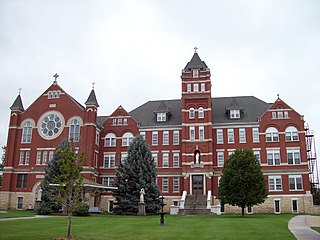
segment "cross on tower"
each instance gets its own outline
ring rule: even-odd
[[[197,49],[199,48],[195,47],[194,46],[195,53],[197,53]]]
[[[94,83],[93,81],[92,86],[93,91],[94,89],[95,81]]]
[[[56,79],[54,81],[56,82],[58,77],[60,76],[56,73],[54,73],[56,74],[52,76]]]
[[[22,88],[17,89],[19,90],[19,95],[21,95],[21,92]]]

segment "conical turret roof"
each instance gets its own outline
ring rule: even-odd
[[[15,110],[24,111],[24,108],[22,102],[21,95],[19,94],[10,108],[11,110]]]
[[[194,69],[198,69],[205,70],[208,68],[205,62],[201,60],[197,52],[195,52],[190,62],[188,62],[185,68],[183,69],[187,71]]]
[[[84,103],[87,105],[93,105],[97,107],[99,107],[99,105],[97,101],[94,89],[92,89],[88,98],[86,102]]]

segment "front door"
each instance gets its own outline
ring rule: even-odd
[[[195,195],[203,195],[203,176],[201,175],[193,175],[192,178],[192,187],[193,185],[192,190],[193,188],[192,194]]]

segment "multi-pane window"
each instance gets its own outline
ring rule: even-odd
[[[286,128],[285,133],[285,137],[287,142],[292,141],[298,141],[299,139],[298,131],[295,127],[291,126],[290,126]]]
[[[142,140],[146,140],[146,132],[142,131],[141,133],[140,131],[140,136],[144,139]]]
[[[169,131],[163,131],[163,145],[168,145],[169,143]]]
[[[27,174],[17,174],[17,183],[16,188],[26,188],[27,186]]]
[[[228,132],[228,143],[234,143],[234,129],[228,129],[227,134]]]
[[[168,177],[162,177],[162,192],[168,192],[169,188],[169,184]]]
[[[123,133],[122,140],[122,146],[129,146],[133,139],[133,134],[129,132],[128,132],[124,134]]]
[[[20,150],[19,166],[20,165],[29,165],[30,157],[30,151],[29,149],[27,150]]]
[[[73,119],[70,124],[69,131],[69,141],[78,142],[79,142],[80,136],[80,123],[79,119]]]
[[[204,126],[199,126],[199,140],[202,141],[204,140]]]
[[[199,86],[198,83],[194,83],[193,85],[193,89],[196,94],[199,90]]]
[[[17,199],[17,209],[22,209],[23,207],[23,197],[19,196]]]
[[[193,141],[195,140],[195,127],[194,126],[190,126],[190,140]]]
[[[103,177],[103,185],[106,186],[110,186],[108,187],[114,186],[114,177]]]
[[[218,151],[217,154],[217,163],[219,167],[225,166],[224,165],[224,152],[222,151]]]
[[[41,161],[42,157],[41,159],[42,153],[42,151],[41,150],[37,150],[36,163],[37,165],[41,164]]]
[[[192,71],[193,73],[193,78],[197,78],[198,76],[198,71],[200,70],[196,69]]]
[[[115,166],[115,154],[106,154],[105,152],[103,162],[103,168],[114,168]]]
[[[303,190],[302,177],[301,175],[289,175],[289,190]]]
[[[187,92],[190,93],[191,93],[191,84],[187,84]]]
[[[203,107],[199,107],[198,110],[198,118],[204,118],[204,111]]]
[[[300,150],[298,149],[287,149],[287,156],[288,164],[300,164],[301,161],[300,156]]]
[[[152,134],[152,145],[158,145],[158,131],[153,131]]]
[[[100,135],[100,133],[97,129],[96,131],[95,144],[98,145],[99,145]]]
[[[162,167],[166,168],[169,167],[169,153],[163,153],[162,156]]]
[[[22,141],[20,142],[25,143],[30,143],[32,138],[32,123],[29,121],[28,121],[24,123],[22,133]]]
[[[252,128],[252,134],[253,142],[259,142],[259,128]]]
[[[180,165],[179,153],[173,153],[173,167],[179,167]]]
[[[268,165],[280,165],[280,150],[267,150],[267,157]]]
[[[173,133],[173,144],[175,145],[179,144],[179,131],[177,130],[176,129]]]
[[[189,111],[189,117],[190,119],[194,119],[195,117],[195,112],[194,108],[190,108]]]
[[[180,190],[180,178],[178,177],[173,177],[173,192],[179,192]]]
[[[105,138],[105,145],[103,146],[108,147],[115,147],[116,145],[116,135],[113,133],[108,133]]]
[[[239,142],[242,143],[246,143],[246,133],[245,128],[239,128]]]
[[[275,199],[274,202],[274,212],[277,214],[281,213],[281,200],[279,199]]]
[[[269,191],[282,191],[282,180],[281,176],[270,176],[268,177]]]
[[[205,92],[205,83],[201,83],[201,92]]]
[[[158,153],[152,153],[152,157],[156,165],[157,167],[158,165]]]
[[[128,153],[121,153],[121,162],[123,165],[126,161],[128,157]]]
[[[217,129],[217,133],[216,131],[217,135],[217,142],[218,144],[222,144],[223,142],[223,129]]]
[[[269,127],[266,131],[266,141],[269,142],[278,142],[279,140],[279,136],[278,131],[277,129],[273,127]]]
[[[165,122],[166,120],[166,113],[160,112],[162,113],[157,113],[157,122]]]
[[[36,160],[36,164],[38,165],[43,164],[41,165],[46,165],[49,160],[50,162],[53,158],[54,150],[37,150]]]
[[[261,161],[260,156],[260,150],[253,150],[253,153],[254,155],[258,161],[259,163]]]
[[[240,118],[240,110],[236,109],[237,110],[230,110],[230,118],[232,119],[236,119]]]

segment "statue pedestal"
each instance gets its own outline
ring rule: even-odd
[[[138,206],[139,204],[139,210],[137,214],[139,216],[146,216],[145,209],[145,205],[147,205],[143,202],[139,202]]]

